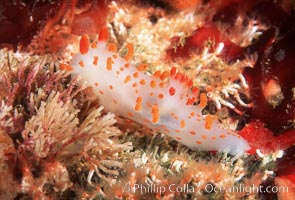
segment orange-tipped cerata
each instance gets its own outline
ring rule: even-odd
[[[83,55],[88,53],[89,49],[89,40],[87,35],[83,35],[80,40],[80,53]]]
[[[98,40],[101,41],[107,41],[109,36],[109,33],[107,27],[103,27],[100,32],[99,35]]]

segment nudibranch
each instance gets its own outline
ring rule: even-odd
[[[148,127],[156,131],[167,135],[182,143],[192,149],[211,151],[223,151],[238,155],[248,150],[250,146],[236,131],[223,129],[218,122],[217,116],[211,115],[202,115],[202,109],[207,105],[207,97],[205,93],[200,93],[198,88],[194,87],[191,79],[179,72],[176,67],[172,67],[169,72],[157,72],[153,75],[144,74],[146,65],[132,66],[128,61],[131,57],[134,51],[132,44],[126,44],[127,53],[124,57],[120,57],[116,50],[116,46],[106,42],[107,32],[105,31],[98,36],[98,41],[90,45],[87,36],[82,36],[80,42],[80,53],[74,55],[72,60],[71,65],[61,65],[61,68],[71,71],[75,75],[79,75],[88,85],[93,87],[94,92],[98,95],[101,103],[106,110],[135,121]],[[195,102],[199,102],[197,106]]]

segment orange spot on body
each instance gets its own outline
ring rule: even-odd
[[[152,108],[152,106],[150,102],[147,102],[146,105],[147,107]]]
[[[192,135],[196,135],[196,132],[195,131],[191,131],[190,134]]]
[[[97,82],[95,82],[95,86],[99,86],[99,83]]]
[[[181,128],[184,128],[185,126],[185,121],[183,120],[181,120],[180,125]]]
[[[138,72],[135,72],[133,75],[134,78],[138,78],[139,75]]]
[[[159,109],[157,104],[154,104],[152,107],[152,121],[153,123],[157,123],[159,120]]]
[[[113,52],[117,52],[117,45],[114,43],[109,43],[107,49],[109,50],[107,51]]]
[[[176,137],[177,140],[181,140],[183,138],[180,137]]]
[[[125,78],[124,83],[128,83],[131,79],[131,76],[129,75],[128,74]]]
[[[158,96],[159,99],[163,99],[164,97],[164,96],[161,92]]]
[[[83,61],[81,59],[79,63],[80,67],[84,67],[85,65]]]
[[[87,35],[83,35],[80,40],[80,46],[79,44],[80,49],[80,53],[83,55],[88,53],[89,49],[89,40]]]
[[[124,68],[129,68],[130,64],[128,63],[127,62],[124,66],[126,67]]]
[[[165,84],[165,82],[161,82],[160,84],[159,82],[159,87],[162,88],[164,88]]]
[[[137,97],[136,101],[135,110],[136,111],[140,111],[142,106],[142,97]]]
[[[206,93],[201,93],[200,96],[200,102],[199,106],[202,108],[204,108],[207,104],[207,100],[208,102]]]
[[[150,92],[150,96],[154,96],[154,92]]]
[[[133,114],[131,112],[127,112],[127,114],[129,117],[133,117]]]
[[[93,65],[97,65],[98,63],[98,56],[94,56],[93,59]]]
[[[72,71],[73,69],[73,67],[69,65],[61,63],[59,66],[60,69],[63,70],[68,71]]]
[[[127,53],[124,58],[128,61],[129,60],[133,57],[134,52],[133,45],[129,43],[127,43],[126,46],[127,50],[128,49]]]
[[[202,142],[198,140],[195,142],[198,144],[202,144]]]
[[[171,96],[175,95],[176,91],[177,90],[173,87],[170,87],[169,89],[169,93]]]
[[[216,140],[216,136],[212,136],[211,138],[212,140]]]
[[[99,90],[99,93],[102,95],[104,95],[104,92],[101,90]]]
[[[150,86],[151,88],[155,88],[156,86],[156,81],[155,80],[151,80],[150,82]]]
[[[144,79],[141,79],[140,82],[141,85],[145,85],[145,83],[146,83]]]
[[[220,134],[219,137],[223,139],[227,136],[224,134]]]
[[[132,87],[137,87],[137,83],[133,83]]]
[[[112,70],[112,66],[114,63],[111,57],[108,57],[107,60],[107,64],[106,69],[110,71]]]
[[[114,99],[113,98],[113,103],[115,104],[119,103]]]
[[[107,27],[103,27],[100,32],[99,35],[98,40],[101,41],[107,41],[109,36],[109,33]]]
[[[138,70],[143,72],[144,71],[145,71],[148,66],[147,64],[140,64],[137,68]]]
[[[113,89],[113,86],[111,85],[108,86],[110,87],[108,88]]]
[[[214,120],[214,116],[211,115],[207,115],[205,119],[205,128],[209,130],[212,128],[213,120]]]
[[[207,139],[207,136],[203,134],[201,137],[203,138],[201,139]]]

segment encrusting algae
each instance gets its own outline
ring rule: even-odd
[[[267,136],[272,133],[258,121],[248,123],[246,115],[253,106],[249,92],[249,85],[243,73],[245,68],[254,68],[259,57],[257,52],[249,50],[246,55],[240,56],[246,47],[251,46],[253,41],[259,40],[267,26],[257,19],[247,18],[242,14],[236,19],[234,28],[230,30],[224,23],[208,23],[216,9],[201,1],[164,1],[114,1],[87,3],[83,6],[73,1],[62,4],[59,14],[46,25],[26,49],[14,53],[6,49],[0,49],[0,199],[260,199],[267,184],[278,184],[278,196],[282,197],[287,193],[294,196],[294,189],[291,183],[287,187],[281,184],[286,180],[275,177],[276,160],[283,156],[283,152],[292,142],[292,133],[288,133],[289,140],[285,142],[286,135],[281,137]],[[90,21],[98,18],[101,9],[101,19],[94,24]],[[87,24],[92,24],[92,29],[82,30]],[[262,132],[256,140],[252,138],[258,131]],[[263,140],[275,141],[270,145]],[[104,17],[107,22],[102,26]],[[281,143],[275,142],[276,137]]]

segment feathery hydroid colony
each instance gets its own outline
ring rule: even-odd
[[[184,38],[192,34],[192,32],[196,29],[196,25],[202,25],[204,22],[205,14],[194,14],[194,12],[180,12],[176,14],[166,16],[167,14],[161,9],[152,7],[148,8],[122,4],[118,4],[113,1],[110,7],[110,12],[107,25],[110,31],[110,41],[115,42],[119,47],[121,53],[124,54],[124,44],[128,43],[132,43],[134,47],[134,54],[131,61],[130,59],[131,64],[147,63],[153,67],[153,72],[160,69],[165,70],[170,68],[165,61],[165,52],[171,43],[171,38],[178,36]],[[151,21],[151,17],[155,18],[156,22]]]
[[[72,185],[67,167],[83,162],[92,178],[94,172],[99,177],[107,181],[112,180],[106,174],[115,175],[122,164],[117,158],[117,152],[133,149],[130,142],[120,143],[117,138],[123,133],[114,125],[116,121],[113,114],[102,115],[102,107],[96,108],[84,87],[76,86],[77,79],[70,79],[69,74],[64,71],[56,70],[53,60],[50,56],[41,57],[18,53],[14,54],[5,50],[1,50],[0,57],[1,64],[0,85],[1,89],[0,98],[0,163],[1,167],[0,176],[0,199],[13,199],[18,195],[26,195],[36,199],[40,199],[57,198],[58,194],[68,190]],[[4,182],[4,177],[8,177],[8,182]],[[6,190],[7,185],[11,185],[11,189]]]

